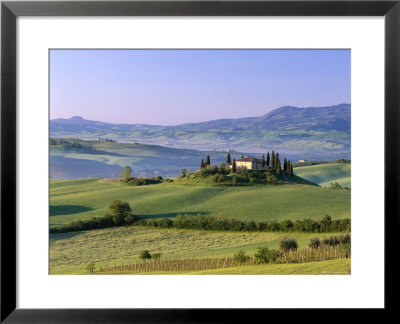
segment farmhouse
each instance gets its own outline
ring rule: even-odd
[[[236,168],[238,169],[242,169],[253,170],[262,169],[261,160],[261,159],[256,158],[248,156],[248,157],[243,158],[238,160],[236,160]],[[230,168],[232,168],[232,165],[229,165]]]

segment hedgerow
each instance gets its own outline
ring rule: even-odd
[[[102,217],[92,217],[91,219],[83,221],[78,219],[66,225],[51,228],[49,233],[59,233],[103,228],[121,225],[132,225],[160,228],[164,229],[169,228],[197,230],[223,231],[270,232],[297,232],[318,233],[341,232],[351,232],[351,220],[347,219],[331,220],[330,216],[326,216],[320,220],[307,219],[294,221],[286,220],[279,222],[274,221],[257,223],[251,220],[240,220],[228,217],[201,215],[179,215],[174,219],[165,218],[155,219],[137,219],[132,215],[118,220],[108,213]],[[334,238],[324,238],[320,244],[335,245],[328,241]],[[345,235],[341,240],[346,240]]]

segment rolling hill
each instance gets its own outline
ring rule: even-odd
[[[294,169],[295,174],[303,178],[318,184],[324,187],[329,187],[332,182],[337,182],[343,187],[351,187],[351,163],[327,163],[329,164],[324,164],[309,166],[299,167]]]
[[[228,149],[242,152],[265,153],[266,151],[277,150],[290,159],[296,159],[300,158],[334,160],[340,158],[350,158],[351,110],[351,104],[341,104],[337,106],[301,108],[287,106],[276,109],[262,116],[233,119],[221,119],[198,123],[192,123],[170,126],[135,124],[114,124],[96,121],[90,121],[78,116],[67,119],[55,119],[50,121],[50,137],[71,137],[94,140],[103,137],[117,140],[119,142],[151,144],[167,146],[184,149],[191,149],[207,151]]]
[[[115,199],[126,201],[130,204],[135,215],[147,218],[156,218],[175,217],[179,214],[194,214],[215,215],[222,214],[223,216],[241,219],[246,218],[257,222],[288,219],[292,220],[308,218],[319,219],[329,214],[333,219],[350,218],[350,191],[326,189],[318,187],[299,185],[271,185],[238,187],[216,186],[208,185],[160,184],[141,186],[131,186],[116,182],[109,182],[93,179],[83,180],[50,180],[50,227],[68,223],[78,218],[82,220],[91,218],[93,216],[101,216],[105,213],[110,202]]]
[[[57,179],[107,178],[111,178],[118,177],[124,166],[128,165],[132,167],[134,176],[151,177],[160,175],[163,177],[174,177],[178,175],[184,167],[189,170],[197,170],[200,166],[201,159],[205,159],[207,155],[210,155],[212,163],[218,164],[226,161],[227,152],[203,152],[195,150],[185,149],[178,149],[160,146],[129,143],[118,143],[94,140],[81,140],[64,138],[66,139],[50,139],[50,177]],[[238,152],[231,152],[232,159],[237,158],[241,156]]]

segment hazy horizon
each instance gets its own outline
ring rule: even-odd
[[[77,115],[72,115],[74,116],[66,117],[54,118],[50,118],[50,120],[63,119],[71,119],[75,117],[84,118],[82,119],[97,122],[107,123],[114,124],[132,124],[130,123],[113,123],[108,121],[100,120],[96,120],[88,119],[83,116]],[[186,124],[197,123],[213,121],[217,120],[232,119],[238,119],[236,118],[219,118],[217,119],[209,120],[198,122],[188,122],[180,124],[165,125],[161,124],[143,124],[141,125],[161,126],[176,126]],[[336,106],[345,104],[346,105],[351,105],[350,101],[347,103],[340,103],[324,107]],[[261,117],[262,115],[260,116],[251,116],[237,117],[240,118],[254,118]],[[322,107],[295,107],[298,108],[302,109],[311,108],[324,108]],[[277,107],[270,110],[269,112],[273,111],[273,110],[281,108],[286,106],[280,106],[282,107]],[[138,123],[136,124],[140,124],[142,123]]]
[[[117,124],[125,124],[174,125],[203,122],[213,120],[261,116],[281,106],[310,107],[332,106],[343,103],[350,103],[350,50],[50,50],[50,119],[69,118],[79,115],[85,119]]]

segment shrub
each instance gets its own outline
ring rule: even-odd
[[[292,238],[287,238],[285,237],[281,239],[279,243],[279,247],[282,252],[293,251],[297,250],[298,246],[297,242],[296,240]]]
[[[238,253],[233,256],[233,260],[238,263],[244,263],[250,259],[248,258],[250,257],[246,256],[245,251],[241,250]]]
[[[160,259],[162,254],[160,253],[153,253],[151,256],[152,259]]]
[[[91,273],[93,273],[95,269],[95,264],[94,262],[90,262],[86,267],[86,270]]]
[[[338,238],[340,242],[340,244],[349,244],[350,246],[351,242],[351,237],[349,233],[345,233],[347,234],[342,234],[338,236]]]
[[[172,220],[167,218],[163,218],[158,221],[158,226],[161,228],[169,228],[173,227],[173,222]]]
[[[318,249],[321,244],[320,239],[318,237],[314,237],[310,239],[309,247],[313,249]]]
[[[332,222],[331,216],[327,215],[325,215],[323,219],[319,222],[320,224],[320,228],[321,232],[326,232],[330,230]]]
[[[323,237],[321,243],[322,245],[329,246],[335,246],[340,244],[339,238],[335,236],[331,236],[329,237]]]
[[[139,256],[139,258],[143,260],[150,259],[151,259],[151,255],[149,251],[148,250],[145,250],[141,251],[141,252]]]
[[[257,249],[257,253],[255,254],[255,258],[257,263],[272,263],[276,261],[281,255],[280,251],[279,251],[276,249],[270,249],[267,247],[260,247]]]
[[[338,183],[336,182],[330,184],[330,189],[338,189],[340,190],[344,188]]]
[[[293,230],[293,226],[294,226],[292,221],[290,220],[285,220],[280,223],[281,231],[282,231],[286,232],[291,231]]]
[[[218,173],[214,175],[214,179],[213,179],[215,183],[222,183],[226,180],[225,179],[224,175],[223,175],[219,173]]]

